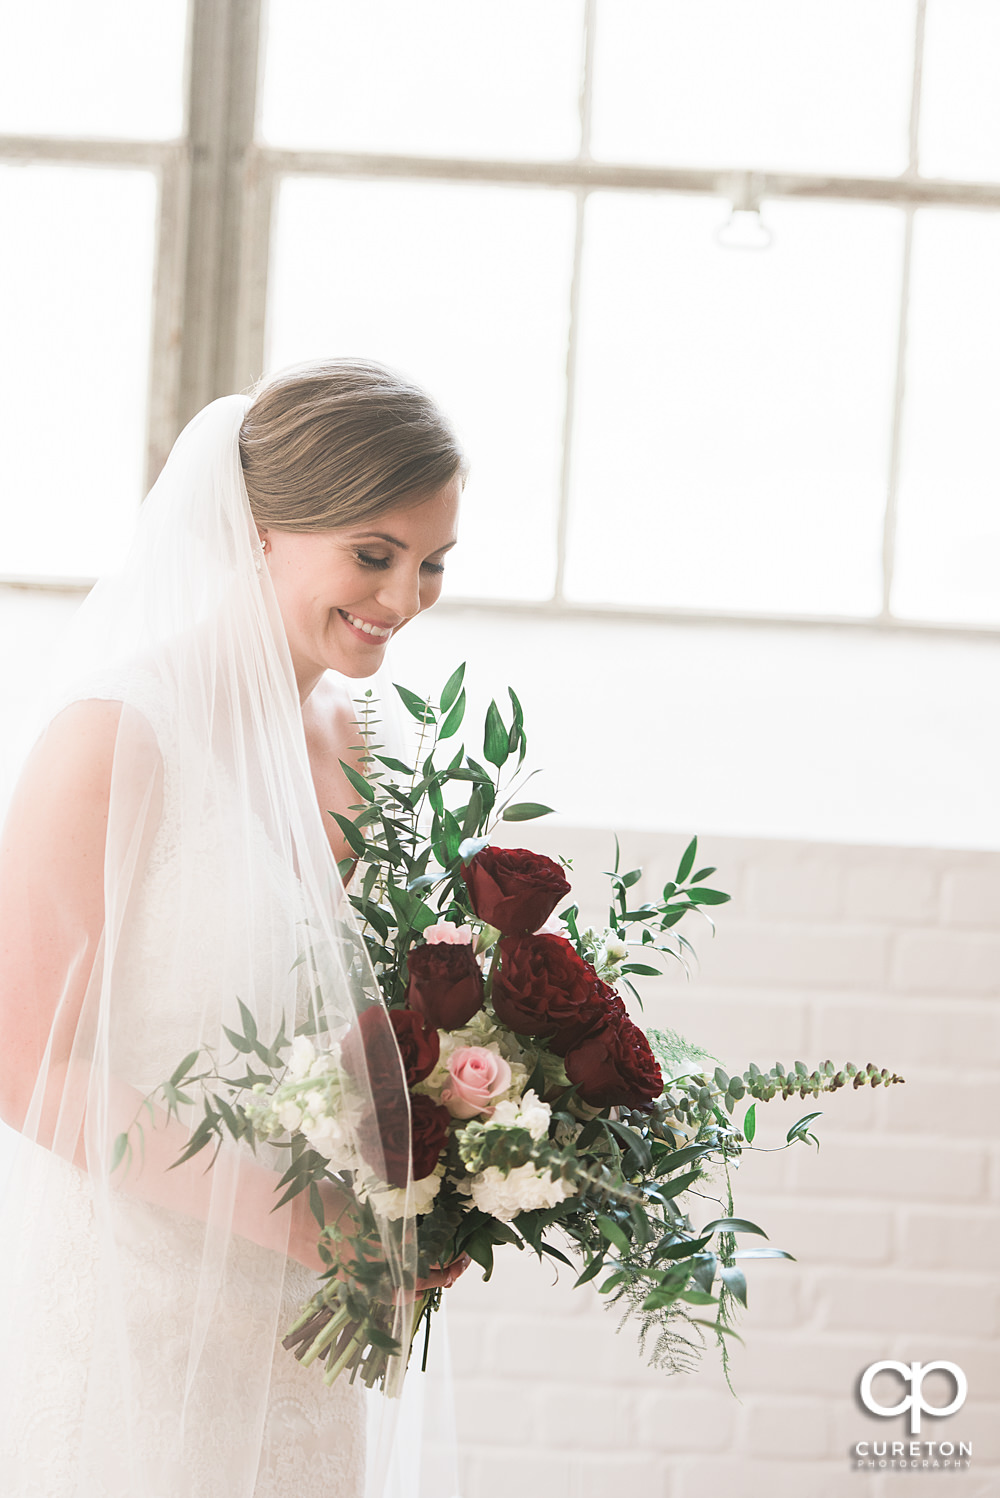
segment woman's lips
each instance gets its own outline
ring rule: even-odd
[[[384,644],[392,634],[395,626],[380,626],[371,621],[366,621],[343,610],[337,610],[340,616],[354,635],[370,644]]]

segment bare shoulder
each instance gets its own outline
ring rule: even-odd
[[[35,744],[27,758],[15,798],[14,806],[24,801],[25,793],[44,788],[43,804],[68,801],[72,804],[93,803],[95,797],[107,804],[123,703],[89,698],[71,704],[53,718]]]

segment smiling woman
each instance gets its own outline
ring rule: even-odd
[[[314,1202],[301,1194],[276,1206],[288,1155],[231,1140],[209,1170],[178,1159],[200,1122],[193,1104],[148,1119],[142,1159],[128,1160],[113,1145],[181,1055],[205,1049],[228,1067],[241,1011],[259,1037],[346,1034],[362,1010],[390,1029],[334,860],[342,855],[330,810],[346,811],[357,796],[342,768],[359,736],[344,678],[372,676],[393,633],[438,598],[444,557],[454,542],[464,463],[453,432],[427,395],[379,365],[341,360],[286,373],[254,394],[213,401],[183,431],[146,503],[123,575],[98,584],[78,614],[70,676],[28,761],[0,845],[0,1116],[21,1133],[10,1189],[0,1204],[0,1325],[0,1461],[5,1491],[23,1498],[76,1494],[160,1498],[360,1498],[367,1454],[360,1386],[327,1389],[277,1344],[324,1268],[314,1211],[336,1225],[353,1209],[331,1176]],[[463,1264],[417,1266],[414,1214],[376,1220],[395,1343],[386,1392],[400,1391],[414,1288],[450,1285]],[[387,1438],[369,1444],[369,1492],[380,1493]],[[380,1112],[403,1097],[402,1070],[378,1082]],[[354,1080],[370,1115],[377,1085],[362,1069]]]

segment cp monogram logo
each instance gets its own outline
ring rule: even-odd
[[[940,1360],[924,1364],[917,1362],[907,1364],[892,1360],[883,1360],[868,1367],[861,1378],[860,1395],[865,1406],[874,1414],[889,1418],[910,1410],[910,1434],[920,1434],[920,1421],[922,1411],[937,1418],[951,1415],[961,1408],[967,1396],[968,1388],[965,1374],[955,1363]],[[890,1370],[899,1374],[911,1387],[911,1391],[896,1406],[886,1407],[876,1402],[872,1394],[872,1383],[877,1374],[885,1370]],[[955,1396],[950,1404],[942,1406],[929,1405],[922,1395],[923,1377],[935,1370],[942,1370],[950,1376],[955,1385]]]

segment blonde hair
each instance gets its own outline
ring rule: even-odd
[[[246,414],[239,435],[239,452],[252,514],[258,527],[317,532],[370,520],[403,503],[418,503],[458,476],[465,479],[466,462],[451,425],[428,395],[401,375],[373,361],[346,358],[303,365],[268,380],[259,389]]]

